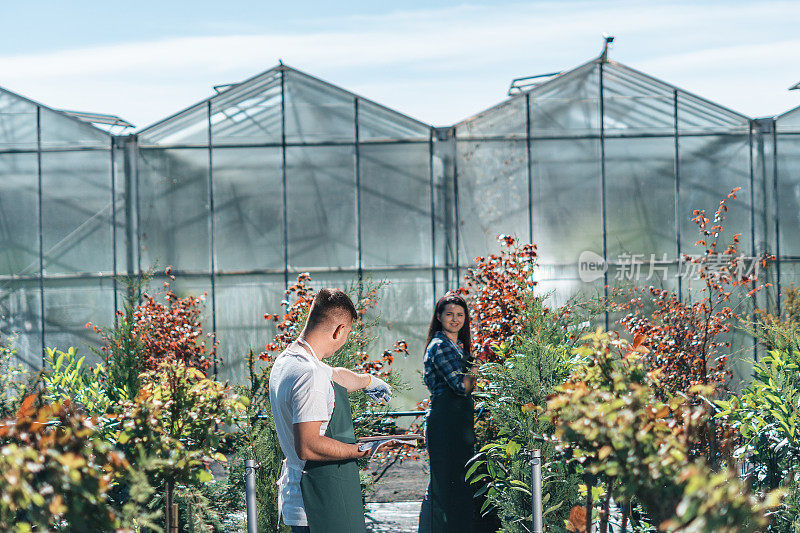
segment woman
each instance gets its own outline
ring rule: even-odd
[[[473,506],[471,489],[465,480],[466,463],[474,454],[474,409],[471,394],[475,384],[475,378],[471,371],[469,320],[467,306],[463,298],[455,293],[447,293],[437,303],[429,328],[427,345],[424,357],[424,381],[430,392],[430,410],[426,422],[426,438],[430,462],[430,483],[423,503],[419,528],[419,532],[468,533],[472,531]]]

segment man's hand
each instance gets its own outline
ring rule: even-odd
[[[410,444],[413,445],[413,443],[399,441],[403,436],[398,434],[397,439],[392,439],[387,441],[375,441],[366,443],[362,443],[359,447],[359,450],[363,450],[364,455],[362,456],[371,458],[375,453],[386,451]]]
[[[388,384],[379,378],[370,375],[370,381],[368,386],[363,391],[373,400],[379,403],[387,403],[391,400],[392,390]]]

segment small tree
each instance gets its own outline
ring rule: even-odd
[[[700,279],[699,299],[683,298],[679,294],[658,288],[632,289],[630,301],[612,304],[613,308],[629,312],[619,322],[627,331],[637,338],[648,351],[643,363],[648,370],[657,371],[665,394],[684,394],[701,403],[710,401],[697,395],[698,390],[710,391],[713,398],[727,394],[728,381],[731,374],[728,363],[731,352],[731,342],[726,337],[732,330],[749,297],[765,285],[756,285],[758,278],[754,269],[747,269],[739,252],[740,234],[735,234],[724,248],[719,241],[728,207],[727,199],[735,199],[739,188],[735,188],[721,201],[711,221],[703,210],[694,210],[692,220],[697,224],[701,239],[696,242],[704,251],[698,256],[683,255],[684,265]],[[712,465],[717,465],[721,459],[729,459],[731,429],[711,418],[706,418],[707,426],[699,430],[697,442],[690,448],[691,454],[704,454]],[[760,266],[766,266],[768,258],[760,258]]]
[[[226,438],[224,426],[233,424],[236,414],[244,413],[248,402],[247,398],[233,393],[228,386],[209,378],[200,370],[181,361],[164,361],[159,364],[157,369],[145,372],[142,377],[143,384],[135,401],[122,403],[118,417],[123,426],[117,436],[117,442],[128,447],[131,455],[145,465],[153,486],[164,486],[167,508],[171,505],[176,484],[204,484],[214,478],[208,469],[213,461],[225,462],[226,458],[219,450]]]

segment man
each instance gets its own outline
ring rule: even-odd
[[[325,288],[319,291],[313,300],[305,326],[298,339],[279,355],[272,368],[269,387],[272,412],[280,445],[285,456],[279,481],[278,507],[285,523],[291,527],[292,533],[357,533],[365,531],[357,458],[366,457],[372,450],[360,450],[354,435],[351,411],[347,393],[362,389],[374,400],[389,401],[392,389],[383,381],[368,374],[358,374],[344,368],[332,368],[321,360],[335,354],[345,343],[358,314],[350,298],[342,290]]]

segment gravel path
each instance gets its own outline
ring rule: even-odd
[[[409,459],[394,464],[384,471],[386,465],[374,465],[369,472],[374,477],[381,476],[373,491],[368,497],[366,520],[368,533],[417,533],[420,508],[429,479],[427,454],[423,450],[420,458],[416,460]]]
[[[366,517],[367,531],[370,533],[416,533],[418,528],[418,521],[421,503],[420,501],[408,502],[368,503]]]

